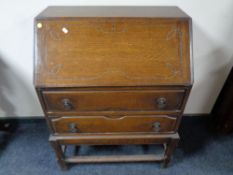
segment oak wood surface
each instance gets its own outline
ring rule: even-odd
[[[120,6],[69,6],[50,6],[47,8],[36,17],[36,19],[48,19],[65,18],[86,17],[134,17],[141,18],[139,17],[168,18],[188,18],[190,17],[179,8],[174,6]]]
[[[118,90],[112,91],[42,91],[45,102],[47,111],[53,112],[57,112],[92,111],[127,111],[164,111],[162,110],[171,111],[180,110],[183,102],[184,96],[185,91],[181,89],[179,90],[175,90],[169,89],[171,90],[140,90],[116,91]],[[66,109],[64,105],[64,100],[69,100],[71,107],[72,108]],[[164,106],[160,106],[158,103],[159,98],[163,98],[166,100]]]
[[[56,153],[58,162],[62,168],[66,168],[66,163],[83,162],[125,161],[158,160],[152,156],[138,156],[111,158],[113,157],[65,157],[62,146],[71,144],[78,145],[86,144],[91,145],[151,144],[162,144],[166,145],[164,157],[160,157],[166,167],[169,162],[179,139],[177,132],[188,97],[193,83],[192,61],[192,23],[190,17],[177,7],[49,7],[36,17],[34,25],[35,39],[34,82],[48,124],[51,130],[50,142]]]
[[[70,123],[74,125],[75,129],[74,133],[101,133],[124,132],[151,132],[156,133],[169,132],[173,132],[175,127],[176,119],[174,117],[149,115],[150,116],[142,116],[138,115],[140,116],[124,116],[117,118],[113,118],[102,116],[87,116],[69,117],[65,117],[54,119],[52,120],[52,124],[56,133],[71,133],[73,132],[70,127]],[[155,125],[156,123],[160,124],[156,126]]]
[[[163,154],[157,155],[152,154],[148,155],[124,155],[100,156],[77,156],[66,158],[65,161],[69,163],[96,163],[113,162],[139,162],[156,161],[160,161],[165,159],[164,155]]]
[[[35,85],[47,87],[74,87],[107,86],[136,86],[175,85],[190,85],[192,81],[190,61],[190,20],[170,19],[144,18],[78,18],[74,20],[52,20],[36,21],[36,24],[42,24],[41,28],[36,27],[35,74]]]
[[[74,134],[76,135],[68,134],[58,134],[50,135],[49,141],[57,141],[59,144],[64,145],[84,145],[82,144],[89,145],[117,145],[138,144],[158,144],[169,143],[171,139],[179,140],[179,134],[177,133],[162,134],[146,133],[138,133],[118,134],[120,133],[112,134],[99,134],[95,133],[97,134]]]

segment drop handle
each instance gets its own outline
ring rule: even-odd
[[[70,123],[69,122],[68,127],[70,133],[75,133],[79,132],[78,128],[76,123]]]
[[[167,102],[166,98],[162,97],[158,98],[156,102],[157,102],[157,105],[159,109],[162,109],[166,107],[167,106]]]
[[[71,101],[69,100],[71,99],[63,99],[62,102],[64,109],[68,110],[72,110],[73,109],[73,105]]]
[[[154,131],[156,132],[160,132],[161,128],[161,126],[160,122],[154,122],[152,126]]]

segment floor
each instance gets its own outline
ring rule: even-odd
[[[233,134],[226,136],[217,136],[210,131],[208,118],[190,117],[185,117],[182,122],[180,132],[181,140],[173,158],[172,162],[168,168],[164,169],[161,168],[159,163],[152,162],[150,163],[117,163],[95,164],[85,164],[73,165],[66,171],[61,171],[56,163],[54,153],[47,141],[49,133],[44,120],[33,120],[16,123],[12,127],[12,134],[0,134],[0,175],[28,175],[58,175],[62,174],[77,175],[101,175],[105,174],[112,175],[143,175],[182,175],[233,175]],[[70,151],[77,151],[81,154],[112,154],[129,153],[129,154],[154,152],[160,148],[152,146],[139,146],[117,146],[91,147],[85,146],[75,150],[70,149]]]

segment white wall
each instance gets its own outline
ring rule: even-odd
[[[185,113],[209,113],[220,90],[233,63],[233,0],[153,0],[114,0],[110,1],[104,0],[39,0],[35,1],[27,0],[9,0],[5,1],[1,0],[0,3],[0,117],[9,116],[39,116],[43,115],[34,90],[32,82],[33,66],[33,18],[41,11],[49,5],[175,5],[181,8],[193,18],[194,66],[194,72],[195,82]]]

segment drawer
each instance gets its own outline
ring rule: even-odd
[[[182,104],[185,93],[185,90],[123,90],[119,91],[115,90],[111,91],[70,91],[43,91],[43,96],[47,112],[87,112],[94,111],[98,112],[111,111],[162,111],[176,111],[181,109]]]
[[[171,132],[175,129],[176,118],[163,115],[149,115],[147,116],[124,116],[117,118],[112,118],[104,116],[91,116],[69,117],[63,117],[55,119],[52,119],[52,124],[55,132],[60,134],[65,133],[103,133],[126,132],[153,132],[157,133],[166,132]]]

